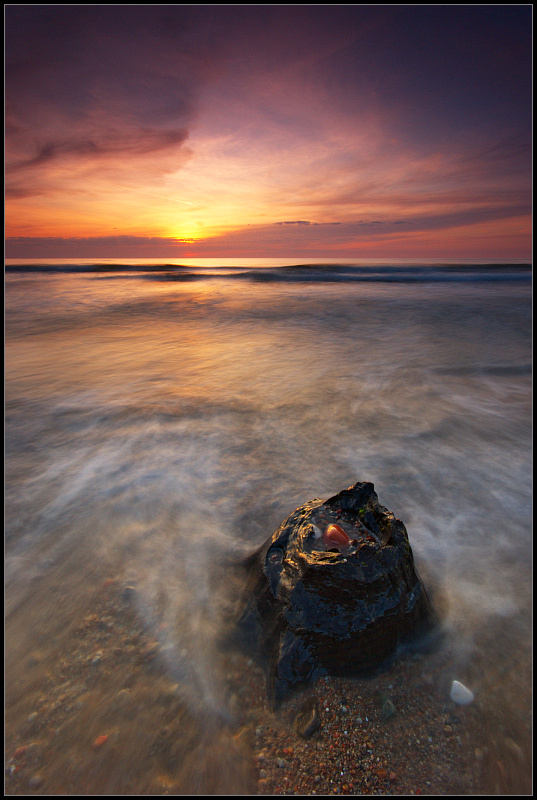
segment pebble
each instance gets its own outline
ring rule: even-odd
[[[131,692],[127,689],[121,689],[116,696],[116,700],[118,703],[123,705],[128,703],[131,699]]]
[[[393,703],[390,699],[387,699],[382,706],[381,713],[381,720],[384,722],[390,719],[397,714],[396,709]]]
[[[293,722],[293,726],[297,734],[303,738],[308,739],[318,730],[321,724],[320,718],[318,712],[318,708],[316,699],[312,697],[307,699],[301,706]]]
[[[96,749],[100,748],[100,747],[106,743],[108,739],[108,735],[100,735],[94,740],[93,744],[93,748]]]
[[[129,601],[134,599],[136,595],[136,589],[134,586],[130,585],[126,585],[124,588],[122,593],[123,599]]]
[[[34,775],[29,781],[29,787],[32,789],[36,789],[40,787],[42,785],[43,781],[40,775]]]
[[[473,702],[475,696],[473,692],[457,680],[452,681],[450,693],[450,699],[458,705],[467,705]]]
[[[521,767],[525,766],[526,759],[524,753],[522,749],[514,740],[509,737],[504,737],[504,744],[508,750],[512,753],[518,762]]]

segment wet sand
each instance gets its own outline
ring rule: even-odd
[[[136,610],[133,594],[119,578],[109,577],[97,586],[92,597],[72,610],[70,626],[42,626],[20,643],[12,626],[19,624],[25,609],[18,609],[6,622],[6,754],[5,791],[6,795],[105,794],[127,795],[198,794],[371,794],[384,795],[531,794],[530,666],[514,662],[508,652],[485,670],[477,661],[462,674],[451,674],[449,654],[442,652],[400,657],[390,670],[372,679],[323,679],[273,714],[267,708],[262,672],[246,657],[233,653],[221,656],[229,713],[213,713],[200,709],[186,687],[175,682],[165,660],[160,640],[146,630]],[[320,727],[308,740],[299,737],[292,726],[297,711],[309,695],[318,699]],[[479,690],[472,705],[458,707],[448,697],[453,677]],[[397,714],[383,722],[378,701],[379,691],[391,698]]]

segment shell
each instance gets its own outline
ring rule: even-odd
[[[323,535],[323,540],[326,546],[331,547],[335,547],[339,549],[345,549],[349,547],[351,543],[350,538],[341,526],[337,524],[330,524],[326,529]]]

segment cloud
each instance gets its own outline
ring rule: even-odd
[[[17,196],[29,196],[34,185],[39,194],[39,177],[53,187],[56,178],[52,168],[65,163],[111,161],[132,170],[137,159],[143,161],[149,154],[178,153],[188,137],[190,127],[196,116],[200,90],[211,71],[211,59],[193,56],[188,20],[189,12],[176,7],[137,8],[92,6],[11,6],[6,9],[7,36],[6,41],[6,168],[8,176],[18,173],[16,184],[7,186],[8,193]]]
[[[467,238],[472,239],[481,229],[483,239],[502,236],[500,222],[508,232],[518,220],[522,225],[529,224],[531,209],[530,205],[485,207],[449,213],[410,216],[406,219],[363,220],[302,224],[298,221],[249,226],[203,240],[176,239],[154,236],[121,235],[85,237],[11,237],[6,239],[6,258],[57,258],[61,257],[100,258],[112,257],[125,258],[172,258],[213,256],[224,252],[232,256],[250,256],[256,253],[274,256],[294,256],[312,253],[328,256],[355,249],[358,256],[365,248],[391,247],[395,243],[399,246],[412,248],[416,238],[447,243],[447,253],[457,245],[450,242],[450,232],[456,230],[458,238],[464,230],[468,231]],[[528,258],[529,254],[522,250],[520,257]],[[419,250],[410,253],[417,258]],[[503,257],[496,252],[492,251],[493,256]],[[407,244],[401,239],[403,235],[407,240]]]
[[[129,134],[124,132],[113,135],[101,135],[99,140],[76,138],[48,142],[40,146],[36,154],[30,158],[13,163],[7,167],[7,173],[37,167],[67,156],[78,158],[91,158],[124,155],[145,155],[181,145],[188,138],[188,133],[185,129],[162,131],[140,128],[135,134]]]
[[[6,6],[6,199],[6,230],[13,233],[60,234],[138,233],[195,237],[203,231],[213,244],[247,241],[309,243],[379,240],[384,236],[469,225],[522,213],[531,201],[531,150],[528,83],[531,68],[526,23],[531,14],[520,7],[420,7],[326,6],[33,6]]]

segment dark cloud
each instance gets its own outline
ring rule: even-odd
[[[182,144],[186,139],[189,133],[185,130],[159,131],[143,128],[132,134],[119,134],[100,137],[100,141],[95,141],[88,139],[59,140],[54,142],[48,142],[40,146],[37,153],[31,158],[15,162],[8,166],[7,172],[39,166],[65,156],[94,158],[99,156],[149,154]]]
[[[28,183],[30,187],[33,172],[55,160],[109,156],[135,156],[183,146],[196,113],[200,88],[211,74],[212,62],[202,47],[200,52],[186,13],[179,7],[168,7],[60,6],[9,6],[6,10],[6,146],[8,170],[29,170]]]
[[[280,221],[275,223],[275,224],[280,225],[300,225],[298,226],[311,225],[310,221],[302,220],[293,220],[289,221]]]

